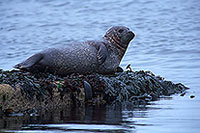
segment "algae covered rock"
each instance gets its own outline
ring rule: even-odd
[[[105,82],[107,87],[105,90],[105,94],[109,96],[106,97],[115,101],[123,101],[125,100],[133,103],[138,100],[142,100],[149,101],[155,100],[161,96],[168,96],[177,93],[181,93],[187,89],[189,89],[188,88],[181,84],[175,84],[170,81],[165,80],[159,76],[155,76],[152,72],[148,71],[138,71],[134,72],[130,71],[129,71],[118,73],[114,76],[110,77],[103,76],[102,78]]]
[[[6,71],[0,70],[0,98],[1,108],[4,109],[12,108],[18,110],[25,110],[29,108],[55,108],[62,107],[66,105],[81,106],[86,103],[93,104],[110,104],[116,102],[120,102],[127,101],[136,104],[140,104],[140,101],[148,102],[149,101],[156,100],[161,96],[168,96],[172,94],[184,92],[188,88],[181,84],[175,84],[170,81],[167,81],[160,77],[155,75],[151,72],[147,71],[130,71],[120,72],[113,75],[90,74],[86,75],[76,74],[72,74],[65,77],[61,77],[57,75],[53,75],[48,73],[34,73],[12,70],[14,71]]]

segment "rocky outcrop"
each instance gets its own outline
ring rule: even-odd
[[[128,71],[117,73],[113,75],[109,75],[91,74],[86,75],[76,74],[72,74],[65,77],[54,75],[47,73],[38,73],[34,74],[29,72],[18,71],[14,70],[10,71],[6,71],[0,70],[0,101],[1,109],[4,113],[10,109],[20,111],[26,111],[27,109],[40,108],[47,108],[45,109],[57,108],[71,105],[74,106],[82,106],[85,104],[111,104],[117,102],[129,102],[133,104],[143,104],[149,101],[156,100],[161,96],[168,96],[176,93],[180,93],[184,92],[188,88],[181,84],[182,83],[175,84],[170,81],[167,81],[163,78],[159,76],[155,76],[152,72],[148,71],[138,71],[134,72],[130,70]]]

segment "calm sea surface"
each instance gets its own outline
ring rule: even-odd
[[[52,132],[114,132],[156,132],[200,132],[200,35],[200,0],[111,0],[72,0],[74,1],[62,0],[53,1],[47,0],[0,0],[0,68],[7,69],[11,69],[15,64],[20,62],[35,53],[50,47],[60,47],[72,42],[76,42],[100,39],[111,26],[122,25],[129,27],[135,32],[136,36],[130,45],[120,66],[124,67],[129,63],[134,70],[149,70],[158,75],[160,75],[176,83],[180,82],[191,88],[185,96],[173,95],[172,97],[164,98],[144,107],[86,107],[83,112],[79,110],[71,111],[63,111],[58,115],[54,112],[49,112],[46,118],[32,118],[35,120],[23,121],[19,124],[13,125],[2,125],[0,120],[0,127],[10,131],[31,132],[29,131],[41,132],[45,131]],[[189,98],[192,94],[196,98]],[[69,117],[62,117],[67,115]]]

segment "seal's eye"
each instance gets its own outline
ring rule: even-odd
[[[119,29],[118,32],[121,33],[125,30],[122,29]]]

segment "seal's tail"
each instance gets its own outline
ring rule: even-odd
[[[36,54],[32,56],[23,62],[18,64],[14,66],[14,68],[19,69],[26,69],[31,67],[39,62],[43,57],[44,56],[40,53]]]

